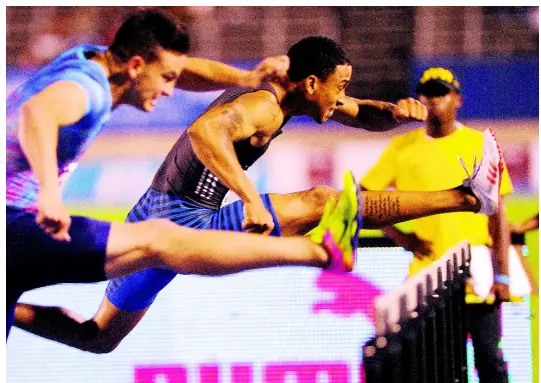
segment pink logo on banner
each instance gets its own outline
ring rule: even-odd
[[[282,362],[280,363],[271,363],[264,366],[263,373],[263,381],[266,383],[284,383],[290,378],[294,378],[297,383],[312,383],[317,382],[319,376],[326,376],[328,383],[340,383],[349,382],[349,366],[347,362]],[[154,366],[135,366],[134,375],[134,383],[155,383],[158,381],[166,383],[188,383],[187,374],[187,368],[181,365],[156,365]],[[230,367],[231,369],[231,383],[253,383],[253,369],[251,364],[235,364]],[[213,364],[203,364],[198,366],[199,378],[199,383],[220,383],[220,366]]]
[[[154,365],[146,366],[135,366],[134,371],[134,383],[154,383],[159,380],[166,383],[188,383],[187,372],[187,368],[180,365]],[[253,370],[251,364],[233,364],[231,367],[231,383],[252,383],[253,379]],[[203,364],[198,366],[199,374],[199,383],[220,383],[220,366],[213,364]]]
[[[335,293],[333,299],[325,301],[319,301],[314,303],[312,308],[314,313],[318,313],[325,310],[329,310],[333,315],[344,317],[348,317],[354,314],[359,313],[369,318],[372,323],[375,323],[374,301],[377,296],[383,294],[379,288],[363,278],[353,274],[342,274],[326,272],[321,272],[316,281],[317,288],[322,291]]]
[[[343,363],[289,363],[291,364],[268,365],[265,367],[264,374],[264,383],[282,383],[287,381],[288,376],[295,377],[295,381],[299,383],[312,383],[318,381],[318,375],[323,373],[327,378],[327,383],[338,383],[349,382],[349,372],[348,365]]]
[[[187,383],[187,372],[186,368],[179,365],[152,365],[150,366],[135,366],[134,371],[134,383],[155,383],[157,379],[163,379],[162,381],[169,383]]]
[[[354,274],[321,272],[316,279],[315,287],[321,291],[334,293],[330,300],[322,300],[314,302],[312,306],[312,313],[317,314],[323,311],[328,311],[339,317],[349,317],[355,314],[362,314],[374,324],[375,320],[373,304],[376,297],[383,293],[380,289],[364,278]],[[350,382],[350,375],[351,363],[346,361],[320,362],[283,362],[270,363],[263,366],[263,383],[283,383],[292,379],[298,383],[316,383],[320,377],[325,377],[328,383],[341,383]],[[134,377],[134,383],[154,383],[158,381],[166,383],[188,383],[187,367],[183,365],[158,365],[154,366],[135,366]],[[253,365],[249,363],[238,363],[228,366],[232,383],[253,383],[254,377]],[[197,368],[200,383],[222,383],[221,370],[225,366],[221,364],[200,364]],[[365,379],[363,367],[359,365],[358,383],[364,383]]]
[[[253,379],[252,380],[253,375],[252,366],[243,364],[235,364],[231,366],[231,383],[252,383]],[[205,364],[199,366],[200,383],[220,383],[220,367],[217,365],[209,365]]]

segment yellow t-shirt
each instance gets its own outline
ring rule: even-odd
[[[458,129],[450,135],[440,138],[433,138],[427,135],[424,127],[393,138],[376,165],[366,175],[360,183],[368,190],[384,190],[391,186],[404,191],[434,191],[450,189],[460,185],[467,176],[460,163],[457,156],[463,159],[470,173],[473,168],[474,155],[480,161],[482,157],[483,134],[458,123]],[[492,241],[488,229],[488,216],[466,212],[435,215],[414,220],[414,231],[418,237],[432,242],[433,255],[422,260],[415,258],[410,266],[410,275],[429,265],[460,241],[467,239],[471,245],[491,245]],[[512,193],[513,187],[506,167],[502,176],[500,194],[505,195]]]

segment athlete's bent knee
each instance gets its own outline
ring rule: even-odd
[[[106,330],[102,330],[93,319],[83,322],[81,325],[80,331],[78,335],[78,348],[83,351],[98,354],[110,353],[117,348],[121,341],[116,338]]]
[[[309,194],[311,202],[315,207],[319,207],[324,206],[327,200],[332,197],[338,197],[339,191],[331,187],[324,185],[318,185],[309,190]]]
[[[166,219],[153,219],[143,222],[146,224],[144,228],[146,239],[144,242],[144,251],[151,259],[152,265],[156,267],[170,267],[170,260],[172,251],[181,245],[183,238],[194,230],[180,226]]]
[[[142,237],[140,238],[143,240],[141,244],[145,253],[159,255],[163,250],[163,243],[167,241],[171,230],[176,230],[179,226],[166,219],[151,219],[139,223]]]
[[[120,343],[121,342],[104,342],[106,343],[101,343],[93,346],[85,351],[87,351],[96,354],[105,354],[110,353],[116,349]]]

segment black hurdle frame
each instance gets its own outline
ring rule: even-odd
[[[447,260],[445,267],[446,277],[444,281],[442,268],[438,267],[437,280],[433,281],[430,275],[426,274],[425,291],[421,283],[417,285],[417,302],[420,302],[414,311],[408,311],[406,295],[402,295],[399,300],[400,310],[400,320],[394,324],[386,322],[384,332],[372,338],[362,346],[362,364],[364,371],[365,383],[464,383],[468,381],[466,347],[467,335],[465,323],[465,288],[466,280],[469,276],[469,264],[471,257],[471,250],[469,244],[466,248],[462,248],[459,255],[454,251],[452,260]],[[460,268],[457,261],[460,255],[462,261]]]

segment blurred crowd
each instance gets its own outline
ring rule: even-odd
[[[441,17],[443,30],[447,21],[455,29],[469,30],[470,35],[476,35],[475,28],[482,28],[484,43],[492,46],[496,53],[521,54],[538,52],[539,11],[537,7],[479,7],[475,10],[468,7],[213,7],[179,6],[165,8],[194,28],[194,49],[206,56],[213,53],[204,51],[211,48],[208,42],[211,38],[236,40],[232,43],[224,40],[220,45],[224,47],[240,44],[248,57],[259,58],[262,52],[253,44],[245,44],[251,37],[241,38],[233,33],[217,33],[213,29],[224,31],[231,24],[236,25],[239,32],[250,31],[237,26],[256,22],[263,27],[258,33],[273,33],[272,23],[277,28],[287,27],[288,33],[307,34],[331,34],[339,40],[345,38],[352,26],[348,20],[353,16],[363,28],[373,28],[372,34],[387,33],[378,27],[377,19],[384,13],[399,13],[406,17],[394,17],[395,24],[406,24],[415,29],[416,18],[422,17],[429,9],[442,8],[435,17]],[[81,43],[109,44],[119,21],[138,7],[7,7],[7,64],[25,67],[35,67],[47,61],[66,48]],[[226,49],[219,49],[223,59],[228,59]],[[484,53],[490,54],[490,47],[483,47]],[[318,14],[327,21],[317,22]],[[456,20],[454,14],[460,14],[461,21]],[[263,52],[267,54],[275,54],[283,52]],[[275,51],[282,48],[275,44]],[[411,51],[420,51],[411,46]],[[481,9],[481,21],[478,14]],[[491,34],[490,29],[497,31]],[[419,31],[424,34],[428,31]],[[415,44],[414,38],[411,45]]]
[[[308,35],[324,35],[338,41],[346,48],[354,69],[348,93],[359,98],[370,98],[391,101],[406,97],[411,93],[412,69],[418,61],[442,57],[467,58],[471,63],[487,57],[516,59],[533,58],[537,63],[539,47],[539,7],[533,7],[352,7],[276,7],[187,6],[183,7],[164,7],[188,26],[192,40],[191,55],[233,63],[255,62],[263,57],[284,54],[291,45]],[[7,7],[7,29],[6,60],[8,67],[28,69],[40,66],[65,49],[81,43],[110,44],[116,28],[122,19],[139,7]]]

